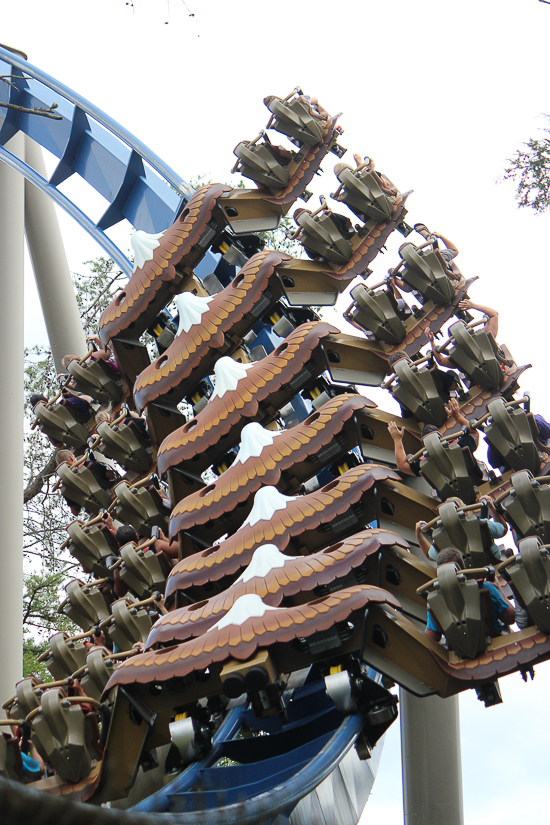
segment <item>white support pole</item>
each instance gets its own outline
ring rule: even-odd
[[[442,699],[436,696],[418,698],[401,688],[400,693],[400,713],[403,785],[404,825],[464,825],[463,805],[458,696]]]
[[[0,703],[13,695],[15,682],[22,677],[23,615],[23,497],[24,337],[23,333],[24,307],[24,181],[20,174],[0,161],[0,352],[2,356],[0,363],[0,418],[2,429],[0,441],[0,523],[2,530],[2,540],[0,544]],[[20,158],[24,157],[24,142],[22,134],[17,134],[7,143],[7,148]]]
[[[42,192],[29,182],[25,180],[25,228],[28,245],[45,322],[57,372],[64,372],[61,361],[64,355],[71,354],[82,356],[86,353],[86,344],[61,234],[53,202]],[[26,137],[26,159],[28,164],[45,177],[46,173],[41,147]]]

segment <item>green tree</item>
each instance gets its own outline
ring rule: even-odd
[[[24,553],[26,569],[24,599],[24,675],[35,674],[43,677],[47,674],[37,658],[45,648],[50,635],[57,630],[76,630],[75,626],[56,611],[63,596],[63,585],[78,573],[79,567],[70,554],[59,549],[67,537],[65,527],[73,517],[59,494],[54,492],[56,448],[52,448],[47,439],[30,421],[25,429],[24,508]],[[102,311],[111,301],[116,288],[127,280],[123,273],[117,270],[113,261],[104,257],[85,262],[89,267],[89,271],[73,275],[75,292],[84,329],[87,335],[97,334],[97,321]],[[29,410],[29,397],[36,393],[52,398],[57,391],[56,373],[51,352],[45,348],[33,347],[25,352],[25,399]]]
[[[539,213],[544,212],[550,208],[550,128],[546,126],[542,129],[543,135],[539,138],[532,138],[525,143],[517,150],[509,161],[504,173],[504,179],[512,179],[516,184],[516,199],[520,207],[528,207]],[[550,116],[543,115],[548,120]]]

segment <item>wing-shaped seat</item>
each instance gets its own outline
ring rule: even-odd
[[[531,618],[539,630],[545,634],[550,634],[550,557],[548,548],[542,546],[542,543],[538,537],[527,537],[518,542],[518,554],[513,557],[512,563],[506,565],[506,571],[510,575],[514,589],[518,592]]]
[[[61,493],[67,499],[86,509],[89,513],[96,514],[101,510],[108,508],[111,502],[111,495],[100,483],[92,471],[86,466],[70,466],[65,462],[58,466],[57,472],[61,482]]]
[[[45,762],[52,766],[65,782],[76,783],[88,775],[92,764],[92,760],[100,758],[101,753],[98,747],[99,733],[96,713],[85,714],[80,705],[66,703],[64,693],[58,689],[51,689],[44,692],[41,698],[40,710],[33,720],[32,741]]]
[[[158,558],[151,549],[143,550],[136,550],[135,545],[130,543],[121,547],[122,564],[120,570],[120,577],[139,598],[145,598],[156,591],[164,592],[166,577]]]
[[[86,667],[80,679],[80,683],[85,694],[97,700],[100,700],[105,687],[115,668],[116,664],[113,660],[105,657],[106,649],[101,647],[96,647],[91,649],[86,658]]]
[[[270,96],[263,99],[265,104],[273,116],[270,127],[303,145],[314,146],[323,140],[325,125],[325,120],[313,110],[306,100],[297,96],[291,99],[283,100],[275,96]]]
[[[468,580],[453,564],[443,564],[438,569],[437,582],[433,590],[428,593],[428,604],[450,647],[461,658],[475,658],[487,648],[486,605],[477,582],[473,579]]]
[[[406,408],[411,412],[414,417],[423,423],[441,426],[447,418],[444,402],[439,394],[432,374],[427,367],[417,367],[406,360],[406,358],[396,362],[394,367],[397,378],[391,390],[394,397]]]
[[[20,719],[25,718],[30,712],[39,706],[40,702],[40,680],[35,675],[19,680],[16,685],[16,693],[13,701],[9,709],[10,717]]]
[[[430,301],[437,305],[447,305],[451,303],[455,293],[455,289],[447,274],[445,263],[436,250],[432,249],[418,249],[409,241],[398,250],[403,262],[401,274],[405,289],[414,290],[421,294],[426,301]]]
[[[380,222],[388,220],[391,216],[397,200],[400,196],[396,189],[394,195],[389,194],[388,187],[384,187],[381,177],[374,169],[367,167],[363,169],[354,170],[345,164],[338,164],[335,168],[336,175],[343,187],[337,199],[343,202],[356,214],[362,219],[367,216]]]
[[[339,264],[346,264],[352,256],[352,246],[350,242],[343,234],[336,220],[329,214],[320,214],[312,216],[308,210],[300,209],[295,212],[294,218],[301,230],[299,238],[302,244],[310,254],[320,256],[328,262]]]
[[[151,483],[141,487],[130,486],[124,481],[116,485],[114,489],[117,501],[116,510],[117,516],[120,520],[133,526],[140,535],[150,534],[151,529],[155,526],[160,527],[164,532],[167,528],[167,518],[169,514],[163,500],[155,486]]]
[[[513,475],[510,480],[511,484],[508,496],[502,501],[502,505],[505,510],[507,519],[520,537],[539,536],[544,543],[550,543],[550,487],[546,484],[539,483],[529,471],[522,471]]]
[[[402,342],[406,333],[405,324],[398,314],[391,293],[387,290],[376,291],[368,288],[364,284],[359,284],[351,290],[351,296],[355,302],[351,312],[352,320],[365,330],[373,333],[375,337],[389,344],[398,344]]]
[[[88,395],[100,402],[107,402],[118,403],[122,397],[123,392],[121,383],[114,378],[104,360],[92,361],[87,361],[81,364],[77,359],[69,363],[67,370],[72,378],[72,384],[77,392]]]
[[[531,416],[520,407],[514,408],[506,407],[503,399],[495,399],[487,405],[490,419],[485,429],[485,436],[487,440],[498,452],[512,470],[528,470],[535,474],[541,463],[538,446],[533,434],[533,428],[537,429]]]
[[[39,658],[44,661],[46,667],[50,672],[55,680],[61,680],[71,676],[74,672],[82,667],[85,662],[87,650],[82,641],[73,641],[69,639],[68,634],[60,632],[53,635],[49,641],[49,650]]]
[[[254,143],[243,141],[234,148],[234,153],[239,160],[236,170],[242,175],[274,191],[284,189],[290,181],[290,172],[280,161],[277,157],[276,151],[267,143]]]
[[[480,386],[488,390],[497,390],[502,383],[505,377],[495,353],[491,340],[485,331],[469,329],[461,320],[450,326],[450,335],[452,339],[452,344],[448,355],[458,367]]]
[[[145,643],[150,632],[152,624],[152,619],[145,607],[135,607],[125,599],[119,599],[113,603],[112,608],[113,619],[108,627],[109,639],[123,651],[129,649],[137,642]]]
[[[60,611],[85,631],[100,623],[110,615],[110,610],[103,593],[96,587],[88,587],[82,581],[74,579],[65,586],[66,598]]]
[[[466,448],[462,448],[457,442],[452,443],[441,441],[439,434],[434,431],[424,438],[425,451],[420,464],[420,472],[430,485],[435,488],[442,499],[456,496],[469,505],[476,500],[476,487],[468,469],[466,452],[471,459],[470,451]]]
[[[100,424],[97,431],[101,438],[101,442],[94,449],[101,454],[113,459],[126,469],[140,473],[146,473],[150,468],[153,460],[151,452],[144,443],[143,437],[137,427],[131,421],[127,423],[110,424],[106,421]]]
[[[22,759],[18,739],[19,738],[0,732],[0,776],[9,779],[20,782],[24,780],[22,769]]]
[[[49,407],[40,402],[35,409],[37,425],[42,433],[68,447],[81,447],[85,445],[89,436],[89,429],[81,420],[77,421],[71,413],[71,408],[60,404],[53,405]]]
[[[86,524],[79,521],[74,521],[66,527],[69,534],[69,542],[68,549],[72,556],[78,560],[83,567],[99,577],[103,577],[108,574],[107,560],[114,555],[118,555],[118,545],[112,533],[102,521],[94,524]]]
[[[449,547],[453,547],[459,550],[464,560],[466,568],[479,568],[495,561],[490,549],[493,541],[491,537],[486,523],[480,521],[475,513],[459,511],[457,501],[446,501],[439,507],[437,524],[432,533],[432,541],[439,551]]]

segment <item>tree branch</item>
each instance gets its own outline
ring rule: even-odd
[[[54,110],[58,107],[58,103],[53,103],[49,108],[41,107],[29,108],[6,102],[0,102],[0,107],[10,109],[24,113],[34,114],[52,119],[63,120],[62,116],[54,113]]]
[[[55,458],[58,451],[56,448],[50,456],[47,462],[39,472],[30,482],[24,491],[24,504],[26,504],[41,492],[43,486],[54,473],[56,466]]]

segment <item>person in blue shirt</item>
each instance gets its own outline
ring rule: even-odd
[[[515,611],[513,605],[502,595],[497,586],[482,580],[478,580],[479,589],[488,589],[492,605],[492,615],[489,622],[493,636],[503,634],[507,627],[515,622]],[[437,566],[453,562],[458,570],[464,569],[464,563],[460,552],[454,548],[446,548],[438,554]],[[437,642],[441,640],[442,635],[428,606],[425,634],[429,638]]]
[[[508,525],[503,516],[496,511],[492,500],[489,495],[482,496],[479,502],[487,502],[490,518],[479,518],[480,523],[486,524],[490,535],[493,541],[489,549],[495,560],[500,561],[501,557],[501,551],[493,539],[499,539],[505,536],[508,531]],[[438,550],[430,543],[422,529],[426,525],[426,521],[420,521],[416,523],[415,530],[417,541],[420,548],[424,555],[429,559],[437,562],[438,558]],[[456,499],[457,503],[462,504],[459,499]]]

